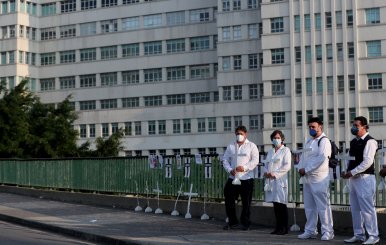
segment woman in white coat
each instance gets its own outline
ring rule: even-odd
[[[266,159],[268,163],[265,167],[266,171],[264,175],[266,178],[266,183],[264,188],[265,192],[265,201],[274,203],[273,204],[276,221],[276,229],[270,233],[272,234],[283,235],[288,233],[288,212],[287,208],[288,198],[288,179],[287,174],[291,167],[291,153],[289,148],[284,146],[283,143],[285,139],[284,134],[279,130],[275,130],[270,137],[274,146],[268,153]]]

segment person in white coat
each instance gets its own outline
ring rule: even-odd
[[[304,233],[298,236],[299,239],[303,239],[316,238],[317,232],[318,215],[321,223],[321,231],[322,235],[321,240],[327,241],[333,239],[334,235],[332,214],[330,202],[330,198],[329,185],[330,181],[329,170],[329,158],[331,155],[331,145],[330,141],[323,132],[323,122],[317,117],[313,117],[308,120],[309,132],[311,136],[307,141],[304,147],[305,149],[310,148],[311,152],[305,152],[299,163],[299,173],[303,178],[303,185],[304,207],[306,218],[307,220],[305,226]]]
[[[273,202],[274,211],[276,222],[276,228],[270,234],[283,235],[288,234],[288,212],[287,208],[288,198],[288,178],[287,174],[291,167],[291,153],[289,148],[283,145],[285,137],[281,130],[274,130],[270,137],[274,147],[268,153],[266,159],[268,163],[265,167],[266,172],[263,174],[266,178],[265,193],[265,202]]]
[[[350,180],[350,202],[354,234],[352,238],[344,240],[347,243],[355,243],[361,240],[366,245],[375,244],[379,242],[379,235],[375,205],[376,188],[376,184],[374,160],[375,154],[378,147],[376,140],[369,135],[368,130],[369,126],[366,118],[362,116],[354,118],[353,125],[350,132],[356,137],[350,142],[350,146],[349,155],[355,157],[355,160],[350,160],[347,171],[343,176],[345,178]],[[369,236],[370,237],[366,240],[365,228]]]

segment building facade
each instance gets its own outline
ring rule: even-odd
[[[79,116],[75,126],[79,131],[79,142],[92,141],[98,136],[107,137],[120,128],[125,128],[124,146],[127,155],[217,153],[222,153],[227,144],[234,139],[233,131],[236,126],[245,125],[249,130],[248,137],[263,150],[270,148],[269,134],[276,129],[284,130],[288,146],[294,149],[301,147],[308,132],[306,122],[309,115],[317,115],[323,118],[327,135],[341,144],[352,139],[349,130],[354,115],[363,115],[369,118],[372,133],[382,145],[385,138],[383,112],[386,102],[382,77],[385,73],[386,34],[382,30],[386,22],[386,5],[383,1],[285,0],[280,1],[268,0],[89,0],[43,1],[9,0],[1,1],[0,18],[0,78],[11,88],[25,77],[29,77],[29,88],[38,94],[44,103],[55,104],[69,96]]]

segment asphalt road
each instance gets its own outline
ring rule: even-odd
[[[23,226],[20,226],[0,221],[0,244],[3,245],[62,245],[66,245],[70,244],[77,245],[90,245],[96,243],[90,243],[62,236],[55,234],[33,229],[28,228]]]

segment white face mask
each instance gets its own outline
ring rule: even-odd
[[[240,135],[236,135],[236,138],[237,142],[243,142],[245,138],[243,135],[239,134]]]
[[[272,142],[275,147],[279,146],[279,144],[280,146],[282,142],[281,139],[273,139],[273,141]]]

